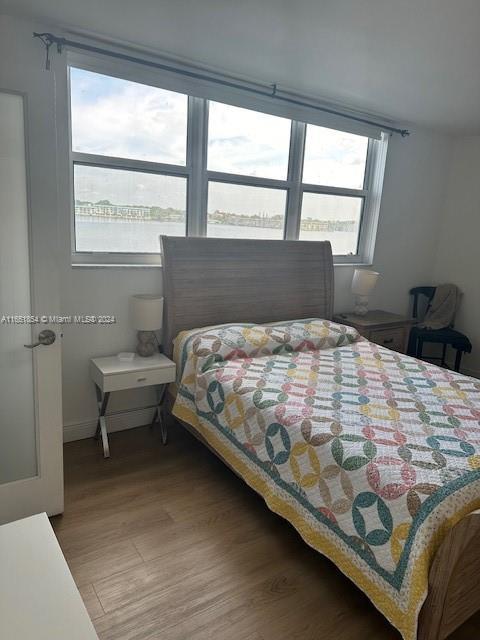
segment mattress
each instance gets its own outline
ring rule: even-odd
[[[262,495],[270,509],[287,519],[309,545],[332,560],[370,599],[407,640],[415,639],[419,612],[427,594],[429,568],[434,555],[449,529],[468,513],[480,507],[480,382],[365,341],[354,329],[320,319],[307,319],[270,325],[234,324],[183,332],[174,341],[178,375],[174,415],[192,426],[251,487]]]

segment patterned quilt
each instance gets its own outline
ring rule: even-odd
[[[354,329],[316,318],[266,326],[249,324],[225,325],[181,333],[174,343],[179,374],[174,415],[192,425],[247,482],[262,495],[270,508],[291,522],[308,544],[334,561],[341,570],[355,582],[407,640],[415,639],[419,612],[426,596],[430,562],[448,530],[468,513],[480,507],[480,382],[377,346],[362,338]]]

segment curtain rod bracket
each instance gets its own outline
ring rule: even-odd
[[[56,43],[57,53],[61,55],[66,40],[65,38],[57,37],[52,34],[48,32],[41,33],[33,32],[33,37],[38,39],[42,42],[45,47],[46,55],[45,66],[46,70],[50,70],[51,67],[50,62],[50,47]]]
[[[45,47],[45,68],[48,72],[50,69],[50,48],[53,43],[53,38],[52,34],[46,33],[40,33],[34,32],[33,35],[34,38],[38,38],[42,42]]]

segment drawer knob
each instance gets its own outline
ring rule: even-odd
[[[385,339],[383,342],[383,344],[390,344],[394,342],[394,339],[392,338],[388,339]]]
[[[145,377],[140,377],[142,378],[138,378],[137,381],[138,382],[143,382],[147,380],[147,378]]]

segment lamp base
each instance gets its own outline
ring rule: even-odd
[[[361,316],[365,316],[368,312],[368,296],[363,296],[357,295],[356,297],[355,295],[354,315]]]
[[[138,341],[136,349],[137,354],[142,357],[150,357],[157,352],[157,340],[154,331],[137,331],[137,337]]]

